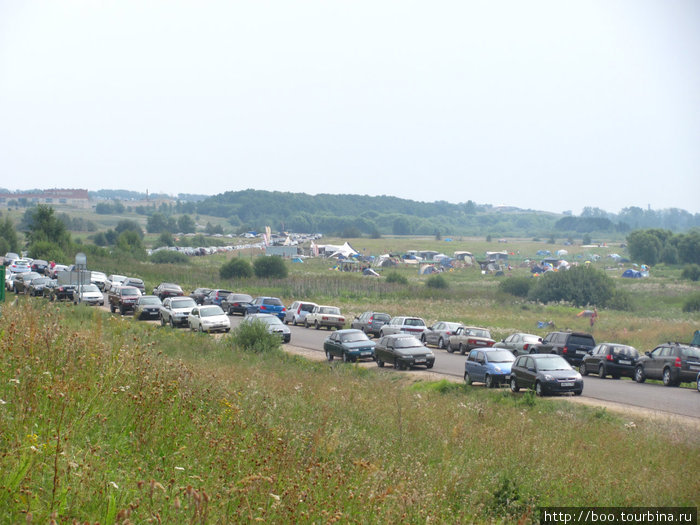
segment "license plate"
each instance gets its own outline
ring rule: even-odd
[[[577,350],[576,353],[582,355],[584,355],[588,353],[587,351],[583,350]]]
[[[418,363],[424,363],[427,361],[424,359],[416,359],[415,362]]]
[[[691,365],[688,367],[692,370],[700,370],[700,365]]]
[[[560,386],[565,387],[573,387],[574,385],[574,383],[572,382],[565,382],[560,384],[562,385]]]
[[[631,361],[627,360],[619,360],[619,362],[620,364],[629,365],[631,364]]]
[[[361,355],[364,356],[370,355],[370,352],[361,352]]]

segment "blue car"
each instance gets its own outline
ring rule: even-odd
[[[247,305],[246,315],[255,313],[268,314],[274,315],[283,320],[286,313],[286,308],[280,299],[275,297],[257,297],[252,302]]]
[[[501,384],[507,384],[510,378],[511,368],[512,364],[515,360],[515,356],[508,350],[499,348],[493,349],[472,349],[465,363],[465,371],[464,376],[466,384],[470,385],[473,382],[484,382],[487,388],[492,388]]]

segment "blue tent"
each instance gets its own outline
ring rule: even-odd
[[[627,269],[622,275],[622,277],[629,278],[642,278],[642,272],[631,269]]]

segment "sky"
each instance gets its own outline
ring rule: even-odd
[[[122,189],[176,195],[180,193],[212,194],[249,189],[338,194],[389,195],[421,201],[473,202],[558,212],[591,206],[615,213],[626,207],[677,208],[700,213],[700,4],[697,0],[477,1],[346,0],[284,1],[0,0],[0,186],[13,190],[44,188]]]

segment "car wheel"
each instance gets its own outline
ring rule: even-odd
[[[460,342],[459,347],[459,352],[461,355],[465,355],[466,350]]]
[[[472,380],[468,372],[466,371],[465,370],[464,377],[465,382],[467,385],[471,385],[472,384]]]
[[[426,338],[424,334],[422,334],[420,338],[421,343],[426,344]]]
[[[384,367],[384,361],[377,357],[376,360],[376,364],[377,362],[378,367]]]
[[[334,356],[328,351],[326,349],[325,353],[327,361],[333,361]]]
[[[320,325],[318,321],[319,320],[315,320],[314,322],[314,326],[316,330],[319,330],[320,329]]]
[[[350,359],[347,353],[345,352],[343,352],[342,355],[342,360],[345,364],[346,363],[350,362]]]
[[[646,379],[644,372],[644,370],[642,366],[637,366],[635,369],[634,378],[637,383],[644,383]]]
[[[662,377],[662,381],[665,387],[666,386],[674,386],[674,383],[671,377],[671,372],[669,368],[665,368],[663,371]]]
[[[488,374],[485,377],[485,384],[486,388],[494,388],[495,386],[495,384],[492,376]]]
[[[428,369],[432,369],[434,365],[434,361],[433,363],[426,364],[426,368]]]
[[[201,333],[205,332],[204,331],[203,326],[200,324],[198,328],[198,331]]]
[[[696,387],[699,393],[700,391],[700,374],[697,379],[696,386]]]
[[[598,368],[598,376],[603,379],[606,377],[606,373],[604,364],[601,363]]]
[[[516,393],[519,391],[519,387],[515,378],[513,377],[511,377],[510,384],[510,388],[512,392]]]
[[[120,315],[125,315],[125,311],[123,307],[119,306],[121,307],[119,307]]]
[[[170,327],[174,329],[175,328],[175,324],[173,318],[171,317],[169,321],[169,323]]]
[[[536,381],[535,386],[535,391],[537,396],[542,397],[543,395],[543,390],[540,381]]]
[[[445,346],[444,339],[441,337],[438,342],[438,348],[441,349],[445,349]]]
[[[113,304],[110,303],[110,311],[111,313],[115,313],[116,310]]]
[[[447,352],[449,353],[453,353],[454,351],[454,350],[448,340],[447,347]]]
[[[588,374],[588,370],[587,370],[585,362],[582,362],[579,366],[579,373],[583,376],[587,376]]]
[[[576,390],[575,392],[574,390],[574,395],[577,396],[578,396],[582,395],[582,390]]]

